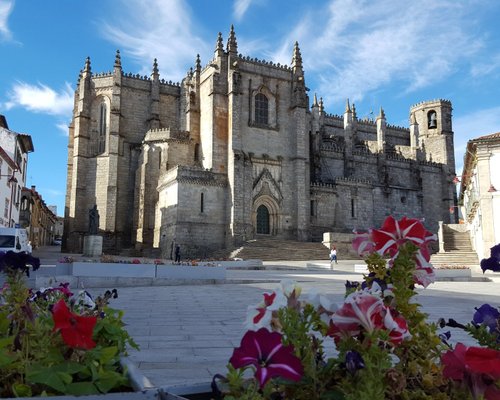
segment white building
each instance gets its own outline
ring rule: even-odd
[[[4,116],[0,114],[0,226],[7,227],[15,227],[19,222],[21,190],[26,184],[26,174],[28,159],[28,153],[34,151],[32,140],[30,135],[19,133],[9,130],[7,122]]]
[[[478,255],[479,259],[490,257],[490,248],[500,242],[500,136],[499,132],[468,141],[464,162],[459,198],[459,202],[462,206],[462,212],[470,234],[473,247]]]

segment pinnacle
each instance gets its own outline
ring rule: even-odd
[[[91,70],[91,64],[90,57],[87,57],[85,63],[84,69],[83,72],[90,72]]]
[[[296,40],[294,47],[292,61],[292,67],[297,68],[302,68],[302,59],[298,42]]]
[[[155,57],[153,64],[153,75],[158,75],[158,65],[157,60]]]
[[[345,112],[349,112],[349,113],[351,112],[350,103],[349,105],[349,100],[347,97],[346,102],[346,107]]]
[[[197,54],[195,65],[196,70],[199,71],[201,70],[201,61],[200,56],[201,55]]]
[[[228,52],[237,53],[237,44],[236,37],[234,29],[234,26],[231,24],[230,32],[227,45],[227,50]]]
[[[217,39],[215,52],[222,52],[223,50],[223,42],[222,33],[220,32],[218,33],[218,37]]]
[[[115,58],[114,67],[118,67],[121,68],[121,59],[120,52],[118,49],[116,52]]]
[[[318,106],[318,102],[317,98],[316,93],[314,93],[313,102],[313,107],[314,107]]]
[[[382,107],[380,107],[380,111],[379,116],[380,119],[385,119],[385,113]]]

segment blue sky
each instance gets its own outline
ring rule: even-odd
[[[92,0],[78,1],[56,0],[0,0],[0,113],[6,116],[11,130],[31,134],[36,151],[30,155],[27,186],[35,185],[48,205],[57,205],[59,215],[63,215],[66,185],[67,127],[70,122],[74,91],[79,73],[87,56],[91,58],[93,73],[112,70],[116,49],[121,49],[123,71],[150,75],[154,57],[158,59],[160,78],[180,82],[199,52],[203,66],[212,57],[218,31],[222,32],[226,44],[230,25],[234,24],[238,42],[238,51],[244,55],[286,64],[290,63],[294,41],[299,41],[311,100],[314,93],[323,98],[327,113],[342,114],[346,97],[355,102],[359,117],[366,117],[383,107],[389,124],[407,126],[409,107],[421,101],[442,98],[452,100],[453,107],[457,170],[461,169],[464,149],[468,139],[500,131],[500,2],[496,0],[231,0]]]

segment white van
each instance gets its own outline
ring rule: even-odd
[[[10,250],[16,252],[20,252],[24,251],[28,253],[32,253],[32,249],[28,239],[28,237],[26,229],[18,228],[0,228],[0,251],[6,252]]]

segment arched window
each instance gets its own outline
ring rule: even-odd
[[[263,94],[262,93],[258,93],[255,97],[255,123],[267,125],[268,123],[268,113],[269,115],[268,104],[269,102],[267,97]]]
[[[437,128],[437,115],[436,111],[432,110],[430,111],[429,111],[427,115],[428,119],[428,128],[431,129]]]
[[[270,232],[270,222],[269,211],[266,206],[262,205],[260,205],[257,209],[257,234],[269,234]]]
[[[107,108],[105,103],[104,102],[100,104],[99,113],[98,146],[98,154],[101,154],[105,152],[106,143],[107,121]]]

